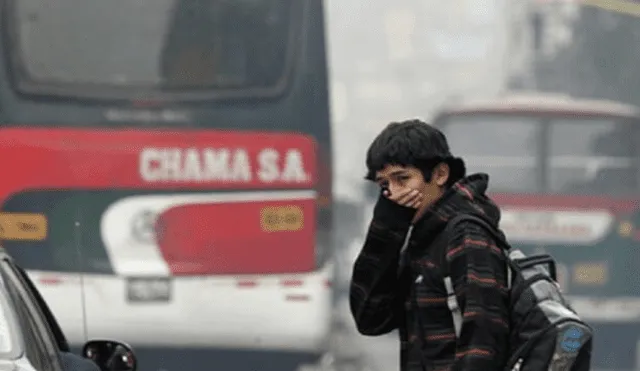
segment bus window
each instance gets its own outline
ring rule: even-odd
[[[614,119],[602,118],[587,119],[575,118],[551,120],[549,134],[549,187],[551,192],[560,193],[593,194],[614,194],[635,192],[637,188],[636,162],[634,158],[633,134],[632,127],[629,123]]]
[[[485,172],[490,174],[490,185],[492,190],[498,192],[524,192],[535,191],[539,185],[538,166],[539,141],[541,126],[536,118],[498,115],[462,115],[448,117],[443,127],[443,131],[447,137],[452,151],[455,155],[463,157],[467,165],[468,173]]]
[[[11,3],[17,16],[13,19],[22,81],[30,84],[69,85],[149,89],[195,88],[200,89],[228,89],[273,87],[283,78],[290,45],[289,38],[292,33],[292,20],[299,19],[291,13],[295,0],[262,1],[200,0],[109,1],[96,3],[79,0],[62,0],[53,2],[42,0],[20,0]]]

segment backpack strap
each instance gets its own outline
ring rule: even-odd
[[[447,292],[447,304],[452,316],[456,337],[459,338],[462,328],[463,318],[463,314],[456,297],[452,281],[448,271],[446,257],[446,252],[443,252],[441,258],[441,269],[444,276],[444,285]],[[444,229],[443,234],[448,241],[451,237],[456,226],[463,221],[470,221],[482,227],[488,232],[498,245],[508,245],[503,237],[498,234],[495,228],[482,219],[473,215],[466,214],[462,214],[452,218]],[[511,288],[512,276],[512,270],[509,264],[507,264],[507,284],[509,289]],[[509,259],[508,251],[502,249],[507,259]]]
[[[447,305],[452,315],[453,322],[456,336],[458,338],[461,334],[463,318],[461,309],[458,303],[457,298],[454,291],[452,281],[450,277],[446,276],[444,280],[445,287],[447,291]]]

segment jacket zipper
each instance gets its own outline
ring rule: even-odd
[[[405,236],[404,240],[400,253],[402,255],[404,254],[409,245],[410,240],[414,227],[414,225],[411,225],[408,230]]]
[[[413,229],[413,225],[411,225],[408,230],[404,238],[404,241],[399,253],[397,275],[400,276],[408,264],[406,255]]]

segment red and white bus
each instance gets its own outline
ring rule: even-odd
[[[0,186],[0,226],[4,248],[30,273],[74,344],[84,340],[83,314],[91,337],[115,337],[142,346],[247,348],[318,354],[325,345],[330,323],[332,262],[330,245],[332,216],[331,145],[322,0],[156,0],[152,1],[0,0],[0,157],[4,172]]]
[[[640,195],[640,112],[636,107],[615,102],[572,98],[563,95],[541,94],[505,95],[491,100],[465,102],[444,108],[435,116],[434,123],[446,134],[453,153],[465,158],[469,172],[485,172],[489,174],[489,192],[502,209],[501,226],[513,246],[531,253],[543,251],[552,255],[558,262],[559,282],[581,316],[596,328],[593,368],[630,369],[636,367],[636,344],[640,344]]]

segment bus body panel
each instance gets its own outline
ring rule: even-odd
[[[108,3],[94,5],[66,0],[51,8],[42,0],[0,1],[0,158],[13,173],[0,185],[2,244],[31,275],[74,344],[85,342],[81,317],[85,316],[90,337],[120,337],[136,346],[201,347],[277,350],[318,354],[324,352],[329,331],[332,293],[332,165],[323,10],[322,0],[273,2],[164,1],[115,7]],[[163,41],[162,60],[149,59],[151,46]],[[93,26],[79,40],[73,27]],[[55,17],[69,17],[62,28],[50,23]],[[201,66],[216,57],[215,74]],[[204,55],[190,53],[193,46],[206,48]],[[110,55],[121,58],[95,58],[115,47]],[[115,30],[111,19],[121,20]],[[183,73],[200,73],[196,79]],[[44,54],[51,44],[58,48]],[[136,63],[125,62],[137,55]]]

